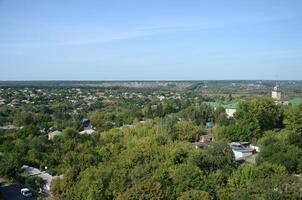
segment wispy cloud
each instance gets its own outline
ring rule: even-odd
[[[162,25],[160,26],[154,26],[139,28],[112,29],[110,30],[101,28],[93,27],[88,27],[86,31],[82,31],[76,28],[72,28],[68,30],[49,32],[48,31],[47,35],[51,35],[51,39],[48,40],[44,39],[40,39],[30,38],[34,41],[27,42],[21,41],[17,43],[6,43],[0,42],[0,46],[5,46],[10,47],[14,46],[35,47],[44,47],[51,46],[49,47],[62,46],[89,45],[93,45],[107,43],[116,41],[121,40],[125,40],[138,38],[147,36],[151,36],[165,34],[169,34],[179,32],[189,31],[199,28],[195,25],[174,25],[176,26],[168,25]],[[46,34],[39,31],[39,35]]]
[[[5,47],[31,47],[35,48],[46,47],[55,47],[85,45],[95,45],[113,42],[123,40],[136,39],[136,38],[168,34],[173,34],[181,32],[206,30],[218,28],[233,27],[244,25],[250,25],[288,19],[296,16],[279,16],[278,17],[274,16],[258,16],[243,18],[245,17],[239,18],[235,17],[231,18],[229,17],[225,19],[209,19],[211,20],[204,19],[197,22],[167,23],[152,26],[142,27],[123,28],[109,29],[105,27],[89,25],[91,26],[75,27],[71,27],[67,28],[63,26],[53,25],[47,30],[42,30],[37,27],[31,30],[24,29],[27,31],[27,35],[34,35],[29,37],[24,42],[23,40],[16,42],[0,42],[0,46]],[[39,36],[35,39],[35,35]]]
[[[61,42],[54,43],[53,45],[82,45],[99,44],[120,40],[132,39],[146,36],[150,36],[164,34],[193,30],[197,27],[189,26],[159,26],[157,27],[142,28],[134,29],[119,30],[105,31],[107,32],[101,31],[96,31],[93,33],[87,33],[87,35],[85,35],[75,36],[69,39],[67,38],[65,39]]]

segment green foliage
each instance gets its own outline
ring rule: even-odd
[[[292,173],[297,173],[301,172],[302,155],[302,151],[297,144],[299,144],[299,140],[295,141],[293,137],[295,134],[286,130],[284,130],[279,132],[275,132],[271,131],[265,132],[264,137],[259,140],[259,142],[261,145],[261,151],[258,157],[258,162],[269,162],[274,163],[285,166],[288,171]]]
[[[260,130],[257,120],[254,118],[250,118],[252,119],[239,120],[235,123],[237,124],[232,124],[228,126],[224,127],[218,132],[218,136],[222,138],[224,138],[230,141],[250,141],[254,138],[256,138]]]
[[[249,102],[241,102],[240,107],[236,112],[235,115],[235,119],[241,121],[239,120],[249,121],[253,118],[255,118],[251,121],[257,121],[259,124],[260,130],[263,131],[275,128],[280,120],[279,118],[281,117],[280,109],[276,106],[274,101],[270,98],[266,97],[261,97],[263,98],[258,98],[253,100]]]
[[[116,118],[115,117],[112,113],[108,113],[99,112],[95,113],[92,113],[89,118],[90,120],[92,125],[100,130],[107,130],[113,127],[114,125],[112,121]]]
[[[198,167],[191,164],[180,164],[182,165],[177,165],[170,170],[169,172],[169,176],[172,181],[171,189],[172,191],[171,196],[172,194],[172,199],[179,197],[182,193],[191,189],[196,189],[198,190],[203,188],[205,180],[205,178],[202,172]]]
[[[288,110],[287,109],[285,120],[284,118],[284,123],[288,129],[293,131],[294,132],[298,134],[302,134],[302,103],[300,106],[292,108]]]
[[[271,98],[264,97],[260,98],[245,102],[241,102],[239,108],[234,115],[235,119],[235,123],[229,125],[224,127],[217,133],[220,138],[224,138],[231,141],[251,141],[254,139],[259,139],[264,131],[272,129],[276,127],[281,127],[282,123],[280,122],[282,117],[282,113],[279,107],[275,105],[274,101]]]
[[[117,200],[162,200],[166,199],[164,192],[161,189],[161,184],[148,179],[147,180],[139,181],[134,183],[132,187],[128,189],[117,197]]]
[[[234,156],[232,151],[228,145],[224,143],[213,143],[213,144],[206,147],[205,151],[204,151],[200,161],[199,160],[199,165],[201,169],[209,171],[214,171],[220,169],[227,171],[231,170],[233,168],[234,164],[233,165],[234,160]]]
[[[22,157],[19,157],[19,155],[15,153],[7,153],[9,154],[5,154],[0,157],[0,175],[6,177],[11,177],[15,178],[16,177],[18,172],[21,172],[22,161]]]
[[[291,173],[295,172],[295,173],[299,172],[299,164],[302,160],[302,150],[297,147],[293,145],[287,144],[277,139],[272,137],[268,137],[263,143],[260,154],[259,155],[257,160],[261,163],[264,162],[269,162],[274,163],[285,166],[287,170]]]
[[[21,113],[17,113],[14,118],[14,124],[16,124],[18,126],[30,125],[34,123],[34,114],[30,112],[19,112]]]
[[[25,111],[20,111],[22,112],[17,112],[14,117],[14,124],[17,126],[34,126],[38,127],[42,129],[47,129],[49,128],[49,124],[51,120],[51,117],[48,115],[41,113],[36,113]]]
[[[289,144],[295,145],[296,146],[300,148],[301,150],[302,148],[302,133],[299,133],[291,132],[288,137],[288,140]]]
[[[228,120],[226,115],[225,110],[224,108],[217,108],[215,111],[215,123],[220,125],[222,126],[226,126],[230,124],[229,120]]]
[[[288,109],[285,116],[284,123],[285,124],[287,129],[291,131],[288,140],[289,143],[299,147],[301,150],[302,148],[302,105],[300,105],[300,106]]]
[[[25,184],[29,187],[34,190],[38,190],[39,188],[43,188],[43,187],[45,183],[45,182],[42,178],[35,176],[33,177],[26,177],[25,180]]]
[[[293,109],[282,106],[276,106],[272,99],[264,97],[242,102],[233,119],[227,119],[224,109],[213,109],[205,105],[203,101],[231,101],[235,97],[206,97],[197,89],[193,91],[183,91],[179,88],[173,92],[167,89],[113,87],[88,89],[80,88],[45,89],[47,95],[29,95],[14,89],[6,91],[8,102],[17,99],[15,107],[4,106],[0,108],[0,124],[6,125],[13,123],[22,128],[0,132],[0,176],[19,179],[24,177],[20,167],[24,164],[39,168],[39,166],[48,166],[48,172],[54,175],[64,174],[64,179],[53,181],[51,191],[55,200],[68,199],[90,200],[123,199],[226,199],[296,199],[302,182],[292,174],[302,172],[301,106]],[[237,141],[257,141],[261,150],[256,165],[243,165],[238,168],[234,167],[234,155],[229,146],[218,140]],[[204,131],[204,124],[212,120],[217,126],[211,131],[219,136],[217,141],[209,144],[203,149],[196,149],[192,142],[196,142]],[[92,124],[98,131],[91,135],[81,135],[83,118],[89,118]],[[34,189],[40,188],[43,183],[40,179],[30,177],[23,180],[28,185]],[[62,135],[51,140],[47,140],[47,133],[54,129],[63,130]],[[23,104],[19,102],[26,97],[36,104]],[[105,98],[94,96],[99,91],[107,93]],[[283,128],[282,118],[287,129],[278,131],[274,128]],[[158,100],[158,96],[166,96],[164,100]],[[33,88],[31,94],[39,94]],[[229,90],[226,94],[237,92]],[[203,91],[208,89],[202,87]]]
[[[187,191],[182,193],[180,197],[176,199],[179,200],[211,200],[211,198],[209,194],[207,192],[198,190],[192,190],[194,189]]]
[[[191,121],[197,125],[203,125],[207,122],[210,121],[214,121],[214,113],[213,109],[206,105],[202,104],[200,105],[194,105],[182,110],[178,115],[185,120],[190,121]]]
[[[219,199],[296,199],[298,195],[299,188],[302,184],[297,184],[296,178],[289,176],[288,175],[284,167],[268,163],[264,163],[258,166],[246,165],[242,165],[239,169],[235,171],[229,179],[228,184],[226,188],[222,188],[218,193]]]
[[[110,181],[112,174],[111,170],[107,168],[103,169],[97,168],[98,169],[92,168],[88,169],[90,170],[85,171],[85,173],[81,174],[81,177],[79,181],[66,196],[67,198],[83,200],[102,200],[111,199],[112,197],[110,191],[108,191]]]
[[[201,127],[199,126],[194,125],[192,122],[182,121],[180,121],[176,123],[174,127],[175,140],[187,141],[192,142],[198,141],[202,131]]]
[[[150,104],[150,103],[145,106],[142,110],[142,113],[145,118],[152,118],[159,117],[161,118],[166,116],[169,114],[179,112],[182,107],[181,102],[178,100],[168,100],[170,101],[164,100],[166,101]]]

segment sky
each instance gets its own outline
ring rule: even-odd
[[[236,79],[263,80],[302,80],[302,0],[296,0],[119,0],[0,0],[0,80],[232,80]]]

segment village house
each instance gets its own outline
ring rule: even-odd
[[[42,187],[44,193],[50,194],[50,190],[52,181],[55,180],[62,179],[63,177],[63,175],[57,176],[53,176],[46,172],[36,168],[28,166],[29,165],[24,165],[20,168],[29,176],[36,176],[42,178],[45,182],[45,184],[43,188]]]
[[[225,105],[217,102],[204,102],[204,104],[209,106],[215,110],[213,111],[215,111],[220,108],[225,110],[225,112],[227,116],[228,119],[229,117],[229,119],[234,117],[234,113],[236,112],[239,107],[239,103],[237,102],[236,102],[229,104]]]
[[[234,117],[234,113],[236,112],[239,107],[239,103],[235,102],[237,103],[233,103],[226,105],[222,106],[225,108],[225,112],[228,118],[232,118]]]

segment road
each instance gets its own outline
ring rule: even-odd
[[[25,187],[19,184],[3,184],[1,185],[0,186],[0,191],[2,196],[4,200],[33,200],[37,199],[35,197],[27,198],[22,196],[20,192],[21,189]]]

